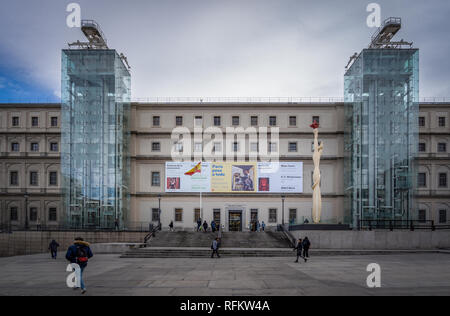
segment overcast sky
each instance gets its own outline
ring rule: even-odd
[[[344,68],[352,54],[366,47],[374,30],[366,26],[366,5],[372,2],[380,3],[383,17],[398,16],[403,17],[403,28],[396,38],[411,41],[420,49],[420,97],[450,97],[450,0],[392,0],[386,1],[336,0],[119,0],[2,0],[0,8],[0,101],[10,98],[36,99],[53,98],[60,95],[61,48],[67,48],[68,42],[84,39],[80,29],[66,27],[66,5],[74,1],[81,5],[83,19],[94,19],[101,25],[110,46],[126,55],[132,68],[132,98],[161,97],[240,97],[341,97],[343,93],[343,80]]]

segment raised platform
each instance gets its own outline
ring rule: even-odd
[[[349,225],[339,224],[301,224],[297,225],[291,225],[288,230],[296,231],[300,230],[311,231],[316,231],[320,230],[325,231],[347,231],[351,230],[350,226]]]

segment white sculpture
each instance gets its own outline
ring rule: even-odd
[[[315,120],[311,127],[313,128],[314,136],[314,149],[313,160],[314,164],[313,183],[312,190],[313,188],[313,207],[312,214],[313,222],[316,224],[320,223],[321,217],[321,208],[322,204],[321,197],[321,191],[320,184],[321,180],[320,165],[320,161],[322,153],[324,148],[323,143],[319,144],[318,138],[319,130],[318,132],[319,125]]]

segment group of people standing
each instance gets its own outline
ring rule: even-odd
[[[202,231],[206,233],[208,230],[209,226],[206,220],[202,223],[202,219],[198,217],[196,231],[198,232]],[[218,231],[220,230],[220,226],[213,220],[212,220],[210,225],[211,227],[211,231],[214,232]]]
[[[264,221],[263,221],[260,223],[259,221],[255,221],[250,224],[250,230],[254,232],[258,232],[265,231],[266,225]]]

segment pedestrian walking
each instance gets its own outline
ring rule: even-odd
[[[266,225],[264,221],[263,220],[261,225],[262,229],[263,233],[265,230]]]
[[[75,240],[73,245],[68,248],[66,255],[66,259],[71,263],[79,264],[78,265],[80,268],[80,286],[83,294],[85,294],[87,290],[83,278],[84,271],[87,266],[89,259],[93,257],[93,254],[90,248],[89,243],[85,242],[82,238],[78,237]],[[74,288],[77,289],[79,288]]]
[[[303,257],[302,257],[303,243],[302,239],[300,238],[297,243],[296,248],[295,246],[294,250],[297,250],[297,258],[295,262],[296,263],[298,263],[299,258],[302,258],[305,260],[306,263],[307,259]]]
[[[216,224],[214,220],[212,221],[211,222],[211,226],[212,232],[215,232],[216,230]]]
[[[256,223],[256,231],[259,232],[260,232],[260,226],[261,228],[260,224],[259,219]]]
[[[115,220],[115,228],[118,232],[119,228],[119,220],[117,217]]]
[[[217,239],[214,239],[211,246],[212,252],[211,258],[214,258],[214,254],[216,254],[218,258],[220,258],[219,251],[218,253],[219,247],[219,238],[215,238]]]
[[[208,223],[207,225],[206,219],[203,224],[203,228],[205,233],[206,233],[208,228]]]
[[[199,232],[201,230],[202,222],[201,218],[200,217],[197,221],[197,232]]]
[[[311,244],[308,238],[309,237],[305,237],[303,241],[303,256],[305,259],[305,263],[308,258],[309,260],[309,250],[311,246]]]
[[[56,260],[57,258],[57,252],[58,248],[60,245],[54,240],[53,239],[50,243],[48,248],[51,254],[52,258]]]

